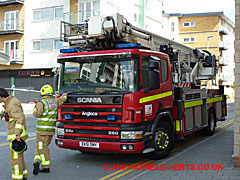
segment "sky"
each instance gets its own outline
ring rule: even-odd
[[[235,16],[235,0],[164,0],[164,2],[166,9],[167,13],[192,13],[211,12],[216,12],[223,11],[226,16],[232,21],[234,22]]]

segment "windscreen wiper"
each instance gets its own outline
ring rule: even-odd
[[[100,94],[98,95],[106,94],[111,92],[116,93],[127,93],[125,91],[119,90],[106,90],[97,94]]]

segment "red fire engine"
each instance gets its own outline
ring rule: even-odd
[[[58,59],[60,66],[59,72],[57,76],[58,82],[55,87],[59,93],[68,93],[68,100],[58,110],[57,135],[55,142],[58,147],[88,152],[137,153],[147,153],[151,158],[156,159],[166,157],[174,147],[174,142],[177,137],[181,139],[197,131],[202,130],[208,135],[214,134],[217,121],[224,120],[226,115],[226,97],[223,93],[222,88],[213,90],[204,87],[208,81],[215,81],[217,70],[215,56],[206,51],[201,51],[176,42],[133,26],[120,14],[104,17],[93,17],[83,24],[72,24],[62,21],[62,38],[72,48],[62,49]]]

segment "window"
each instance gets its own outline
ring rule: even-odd
[[[190,26],[189,22],[185,22],[184,25],[184,27],[189,27]]]
[[[9,12],[5,12],[4,23],[4,30],[6,31],[11,30],[15,30],[19,29],[19,11],[7,11]]]
[[[40,50],[40,41],[33,41],[33,50]]]
[[[142,70],[141,68],[142,76],[142,89],[144,89],[148,87],[149,87],[149,78],[148,71],[149,67],[148,66],[148,62],[149,58],[148,57],[144,57],[143,55],[142,60]]]
[[[168,71],[167,60],[161,59],[161,82],[163,83],[167,81],[168,77]]]
[[[43,8],[35,10],[33,10],[33,19],[36,20],[43,20],[50,19],[59,18],[63,18],[63,7],[46,7],[48,8]]]
[[[33,50],[39,51],[40,50],[47,51],[57,49],[61,49],[63,46],[63,42],[59,40],[49,39],[42,39],[40,40],[34,40],[33,43]]]
[[[48,8],[42,8],[41,11],[41,19],[44,19],[42,20],[47,19],[53,19],[54,17],[54,8],[52,7]]]
[[[19,56],[19,40],[12,40],[10,41],[4,41],[4,50],[6,54],[10,56],[11,60],[15,59],[19,59],[18,54]]]
[[[41,20],[41,10],[34,10],[33,13],[34,20]]]
[[[78,19],[79,23],[83,22],[93,16],[99,16],[100,14],[100,0],[94,0],[96,1],[92,1],[80,2],[78,8],[79,13],[78,14]]]
[[[57,40],[55,40],[54,50],[55,49],[62,49],[63,47],[63,41]]]
[[[171,32],[174,32],[174,22],[171,22]]]
[[[93,1],[93,16],[100,16],[100,2],[98,1]]]
[[[53,50],[53,39],[42,39],[41,42],[41,50]]]
[[[184,41],[184,43],[194,42],[195,40],[195,38],[193,37],[189,38],[185,38],[183,39]]]
[[[191,22],[184,22],[183,25],[185,27],[194,27],[195,26],[195,22],[193,21]]]
[[[134,21],[137,22],[137,14],[135,12],[134,17]]]
[[[54,17],[55,18],[63,18],[63,7],[58,7],[53,10],[55,10]]]

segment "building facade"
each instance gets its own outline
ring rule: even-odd
[[[173,39],[189,46],[203,50],[206,50],[215,55],[216,55],[217,63],[219,66],[216,82],[208,82],[208,87],[214,88],[214,85],[224,85],[225,87],[226,94],[233,98],[234,94],[232,87],[234,86],[234,48],[234,23],[225,16],[223,12],[211,12],[209,13],[203,13],[181,14],[167,14],[165,15],[168,26],[169,38]]]
[[[236,92],[234,108],[234,116],[235,114],[234,121],[234,163],[234,167],[236,168],[240,168],[240,107],[239,109],[240,101],[240,1],[238,0],[236,0],[235,3],[235,21],[236,25],[235,30],[235,63],[236,67],[235,70],[235,77],[236,81],[235,86],[235,92]]]
[[[70,0],[70,12],[65,14],[65,20],[72,23],[76,22],[80,23],[92,16],[106,15],[110,15],[118,12],[123,15],[128,21],[134,25],[145,29],[155,33],[159,34],[163,28],[163,18],[162,14],[164,5],[163,0],[123,0],[119,1],[113,0]]]
[[[0,69],[2,69],[23,68],[24,60],[24,6],[24,0],[0,0],[0,53],[4,53],[10,57],[10,62],[6,63],[0,63]]]
[[[58,66],[56,59],[60,49],[63,47],[63,43],[60,40],[60,23],[63,19],[63,14],[70,11],[70,2],[65,0],[56,0],[52,1],[44,0],[40,0],[33,3],[30,1],[25,2],[25,14],[28,14],[25,17],[25,25],[24,56],[25,57],[24,64],[24,68],[53,68]]]

